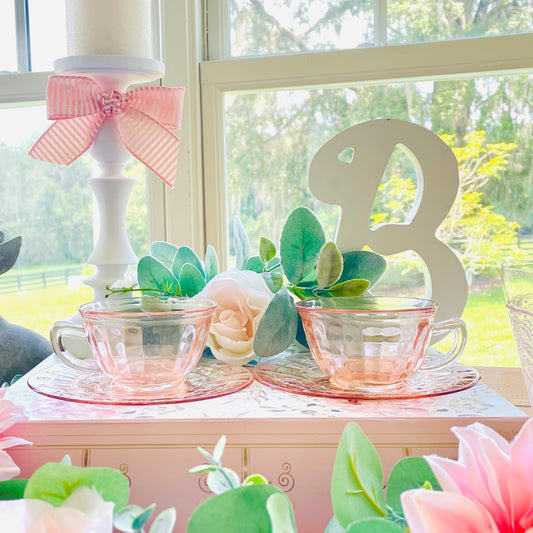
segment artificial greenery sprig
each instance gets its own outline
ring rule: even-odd
[[[280,353],[296,340],[306,345],[305,337],[294,302],[294,297],[299,300],[320,297],[358,296],[376,284],[386,270],[386,263],[383,257],[370,251],[361,250],[341,252],[334,242],[327,242],[322,225],[312,211],[305,207],[298,207],[291,212],[284,223],[278,248],[274,242],[265,236],[260,238],[258,255],[251,255],[251,246],[246,230],[237,216],[233,223],[236,269],[253,271],[262,275],[267,285],[274,295],[259,323],[253,339],[254,353],[259,357],[267,357]],[[109,294],[124,294],[130,291],[140,291],[145,295],[195,296],[219,273],[219,264],[217,255],[213,247],[208,245],[203,263],[191,248],[158,241],[151,244],[149,254],[140,260],[137,268],[138,288],[128,287],[109,288]]]
[[[386,263],[383,257],[370,251],[359,250],[342,253],[334,242],[326,242],[325,234],[322,226],[312,211],[305,207],[298,207],[290,213],[284,224],[280,239],[279,253],[274,243],[265,237],[261,237],[258,255],[250,257],[250,243],[244,227],[238,218],[234,219],[234,236],[237,261],[236,268],[251,270],[262,274],[270,288],[275,294],[258,325],[253,346],[255,354],[260,357],[267,357],[282,352],[296,339],[305,344],[305,340],[291,292],[297,299],[324,297],[355,296],[360,295],[377,283],[386,269]],[[288,283],[284,286],[285,278]]]

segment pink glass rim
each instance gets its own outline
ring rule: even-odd
[[[121,305],[140,306],[143,297],[134,296],[136,297],[123,297],[93,301],[80,305],[78,309],[81,315],[85,317],[98,317],[103,316],[126,317],[134,317],[139,318],[145,316],[170,316],[189,315],[194,313],[211,312],[217,307],[217,303],[209,299],[192,297],[168,296],[158,296],[153,298],[163,303],[174,303],[178,305],[183,302],[189,305],[194,304],[190,308],[159,311],[137,309],[135,310],[120,310]]]
[[[309,312],[332,313],[376,314],[391,313],[409,313],[425,311],[434,312],[439,305],[434,301],[427,299],[418,298],[398,297],[378,296],[372,297],[358,296],[356,297],[334,297],[310,299],[300,301],[295,304],[297,309],[305,313]],[[347,302],[351,301],[363,307],[360,308],[339,307],[327,306],[336,302]],[[365,308],[365,304],[368,305],[372,304],[380,306],[378,309]]]

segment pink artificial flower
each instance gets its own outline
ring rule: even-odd
[[[31,442],[21,438],[3,435],[11,426],[18,422],[27,420],[27,418],[23,413],[24,409],[23,406],[16,405],[8,400],[0,399],[0,481],[8,480],[20,474],[20,470],[10,457],[4,450],[11,447],[23,444],[31,444]]]
[[[419,489],[407,491],[402,494],[402,505],[411,533],[533,533],[533,417],[524,424],[511,444],[492,429],[477,422],[464,428],[452,428],[459,440],[458,461],[451,460],[433,455],[425,457],[442,487],[442,492]]]

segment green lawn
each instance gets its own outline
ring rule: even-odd
[[[468,326],[468,340],[466,350],[461,359],[465,363],[473,365],[496,366],[520,366],[513,339],[502,291],[500,286],[488,286],[474,290],[469,297],[468,304],[463,316]],[[19,324],[39,332],[48,338],[50,326],[56,321],[68,318],[76,312],[78,304],[92,300],[92,290],[86,287],[73,289],[64,286],[30,291],[25,293],[0,296],[0,315],[11,322]]]

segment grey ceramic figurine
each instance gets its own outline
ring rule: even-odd
[[[11,381],[17,375],[25,374],[45,358],[52,353],[52,347],[46,338],[31,330],[18,325],[11,324],[0,316],[0,384]],[[19,254],[23,238],[19,236],[4,243],[4,234],[0,231],[0,276],[14,266]]]

